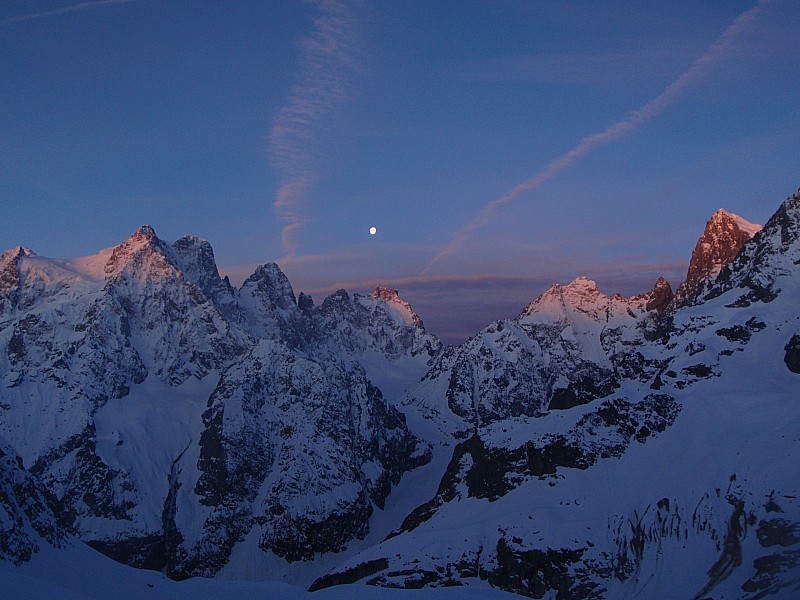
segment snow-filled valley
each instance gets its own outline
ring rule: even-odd
[[[786,200],[763,228],[722,210],[712,217],[693,254],[686,281],[674,290],[663,278],[637,297],[607,296],[587,277],[553,286],[514,318],[491,323],[460,346],[443,346],[395,289],[378,288],[369,296],[338,290],[318,304],[306,294],[297,295],[276,264],[263,265],[237,289],[219,274],[209,242],[190,236],[169,244],[145,225],[119,246],[75,260],[47,259],[21,246],[3,253],[0,264],[0,567],[4,598],[347,597],[532,598],[797,598],[800,589],[800,192]]]

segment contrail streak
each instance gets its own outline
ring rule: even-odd
[[[12,23],[25,21],[53,16],[96,8],[106,5],[121,4],[130,2],[133,0],[93,0],[79,3],[53,10],[26,14],[8,18],[3,20],[2,23]]]
[[[296,232],[313,219],[307,214],[306,200],[308,192],[319,176],[319,133],[324,127],[324,121],[350,97],[352,75],[358,69],[353,56],[357,10],[349,3],[336,0],[322,0],[316,3],[320,13],[313,21],[314,29],[300,44],[300,72],[297,81],[290,91],[288,102],[275,115],[270,133],[268,153],[271,165],[280,171],[280,185],[273,206],[280,220],[285,223],[282,230],[283,247],[287,257],[295,257],[297,250]]]
[[[500,208],[516,200],[521,194],[535,189],[569,167],[579,158],[597,147],[614,141],[630,133],[656,117],[675,101],[693,84],[708,74],[712,67],[728,55],[736,39],[749,25],[763,9],[767,5],[775,0],[760,0],[758,4],[737,17],[710,48],[659,95],[625,117],[602,131],[585,137],[574,147],[566,153],[551,162],[532,178],[518,185],[505,195],[489,202],[471,222],[455,234],[447,246],[434,257],[420,273],[427,274],[433,266],[456,251],[469,235],[490,221],[496,214]]]

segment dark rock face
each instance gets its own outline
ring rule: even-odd
[[[29,470],[48,488],[63,491],[55,496],[55,505],[60,522],[76,532],[82,530],[78,518],[110,518],[124,520],[130,519],[128,512],[133,506],[132,489],[125,473],[111,468],[98,456],[96,446],[96,432],[93,424],[89,424],[84,431],[69,438],[64,443],[38,458]],[[65,475],[61,470],[65,467],[69,469]]]
[[[602,590],[596,590],[596,584],[581,584],[571,571],[571,567],[579,563],[584,552],[582,549],[552,549],[542,550],[536,549],[526,550],[515,548],[512,542],[501,536],[497,545],[497,566],[486,574],[486,578],[490,584],[501,589],[532,598],[542,598],[550,592],[554,592],[557,600],[592,598],[600,598]]]
[[[674,294],[669,282],[662,277],[659,277],[653,289],[649,294],[645,308],[648,311],[655,311],[662,314],[669,306],[674,298]]]
[[[195,491],[203,504],[213,508],[203,527],[203,539],[192,547],[182,546],[187,558],[175,574],[182,576],[212,573],[225,563],[235,543],[254,527],[260,532],[259,546],[291,562],[311,559],[315,553],[340,551],[350,540],[366,536],[373,503],[380,507],[404,472],[428,461],[431,455],[407,429],[404,417],[386,403],[378,389],[370,385],[362,373],[348,371],[333,357],[300,357],[284,345],[263,340],[245,360],[228,370],[213,394],[203,418],[206,426],[201,440],[200,475]],[[314,507],[314,497],[329,498],[323,505]],[[253,504],[257,495],[264,499],[259,505]]]
[[[234,289],[227,277],[221,278],[216,264],[213,250],[209,242],[198,237],[189,235],[178,240],[172,244],[172,249],[178,257],[178,264],[181,271],[187,279],[196,285],[203,293],[226,317],[229,321],[238,322],[241,317]]]
[[[0,560],[6,560],[18,565],[28,561],[35,552],[45,543],[59,548],[65,544],[67,537],[65,530],[58,524],[47,494],[34,478],[23,467],[21,458],[4,442],[0,441]]]
[[[754,600],[777,595],[783,592],[791,594],[796,593],[800,583],[792,574],[800,565],[800,548],[757,558],[752,564],[757,573],[742,585],[742,590],[746,595],[742,597]]]
[[[367,584],[393,588],[418,589],[426,587],[444,587],[465,585],[471,579],[479,579],[488,582],[491,586],[526,597],[539,598],[549,597],[566,600],[574,598],[587,599],[599,599],[604,597],[605,589],[591,578],[593,574],[582,561],[587,548],[529,549],[522,546],[523,540],[515,537],[500,536],[494,551],[484,551],[481,546],[476,550],[466,550],[460,556],[451,558],[446,564],[439,564],[424,568],[413,563],[404,568],[391,569],[386,559],[370,561],[343,572],[326,576],[315,582],[312,591],[319,588],[317,583],[337,582],[345,576],[354,581],[365,578],[372,574],[366,572],[370,566],[379,575],[367,580]]]
[[[484,498],[493,501],[507,494],[531,477],[546,478],[565,468],[586,470],[600,460],[622,455],[632,442],[644,443],[648,438],[663,432],[674,422],[680,411],[680,405],[668,394],[650,394],[641,401],[632,403],[623,398],[604,401],[595,410],[584,415],[571,430],[564,434],[548,435],[529,441],[518,447],[492,446],[484,438],[491,439],[491,429],[474,434],[456,447],[434,498],[412,511],[392,537],[412,530],[431,518],[442,505],[456,498],[465,491],[467,497]]]
[[[33,252],[26,248],[19,246],[15,248],[4,252],[0,256],[0,318],[15,309],[20,299],[20,292],[21,282],[19,268],[19,260],[21,257],[34,256]]]
[[[566,388],[555,389],[547,410],[562,410],[585,404],[595,399],[605,397],[611,394],[617,386],[612,378],[608,377],[598,383],[596,380],[588,376],[583,376],[577,381],[570,382]]]
[[[794,373],[800,374],[800,335],[794,335],[792,337],[784,348],[785,352],[784,361],[789,370]]]
[[[309,589],[312,592],[332,586],[351,584],[367,577],[388,569],[390,563],[384,558],[369,561],[358,565],[350,569],[337,573],[321,577],[313,582]]]
[[[298,297],[298,306],[303,313],[307,315],[311,315],[315,307],[314,302],[312,297],[301,292]]]

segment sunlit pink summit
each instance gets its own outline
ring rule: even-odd
[[[739,216],[720,208],[707,223],[703,234],[697,243],[692,255],[686,279],[677,290],[675,304],[680,305],[690,303],[696,298],[703,283],[714,279],[724,267],[734,259],[743,245],[753,237],[763,226],[751,223]]]

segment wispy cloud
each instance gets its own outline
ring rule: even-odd
[[[33,13],[29,13],[8,18],[2,20],[2,23],[13,23],[56,16],[69,13],[93,9],[109,5],[125,4],[134,0],[93,0],[75,4],[52,10]]]
[[[347,251],[334,253],[318,255],[308,255],[282,258],[277,262],[282,269],[294,267],[316,268],[325,267],[334,264],[351,264],[356,261],[364,259],[367,254],[360,252],[350,252]]]
[[[757,5],[738,16],[709,49],[659,95],[625,117],[602,131],[585,137],[574,147],[566,153],[551,162],[532,178],[518,185],[505,195],[489,202],[471,222],[455,234],[451,240],[428,264],[421,273],[426,275],[435,265],[455,252],[471,234],[491,220],[502,207],[516,200],[524,193],[534,190],[558,174],[572,166],[576,160],[597,147],[613,142],[636,130],[660,114],[699,81],[712,72],[713,68],[729,55],[735,48],[734,42],[749,26],[766,5],[771,4],[775,0],[760,0]]]
[[[279,218],[284,224],[282,232],[283,247],[287,257],[295,257],[297,250],[297,231],[313,220],[307,202],[309,190],[319,178],[321,132],[325,130],[327,121],[352,96],[353,78],[358,69],[355,53],[358,25],[359,7],[346,0],[319,0],[313,3],[318,12],[309,35],[300,41],[299,72],[296,82],[291,89],[287,104],[278,110],[274,117],[269,139],[268,153],[272,166],[280,172],[280,185],[273,206]]]
[[[465,64],[457,75],[465,80],[490,83],[503,82],[535,82],[562,83],[599,86],[640,84],[644,81],[672,75],[671,63],[680,58],[672,48],[657,48],[626,52],[603,52],[591,54],[573,53],[517,55],[475,60]],[[682,48],[680,54],[688,53],[688,49]],[[647,64],[649,68],[643,69],[642,64]]]

